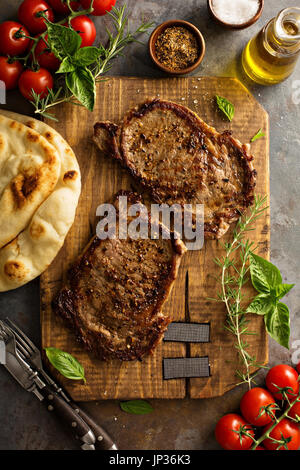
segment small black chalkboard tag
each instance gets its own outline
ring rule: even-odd
[[[178,322],[174,322],[169,325],[167,330],[164,335],[164,341],[180,342],[195,343],[206,343],[210,341],[210,323],[190,323]]]
[[[181,378],[185,378],[210,377],[210,368],[208,355],[203,357],[183,358],[163,358],[163,376],[165,380]]]

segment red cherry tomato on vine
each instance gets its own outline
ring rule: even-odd
[[[0,53],[7,55],[14,56],[20,55],[24,53],[27,49],[29,45],[30,39],[26,37],[18,37],[19,34],[24,34],[28,37],[29,34],[28,30],[21,24],[17,22],[13,21],[6,21],[0,24]]]
[[[255,387],[244,394],[242,398],[240,403],[240,407],[242,414],[246,421],[253,425],[258,426],[264,426],[271,422],[272,418],[265,412],[262,407],[267,407],[268,405],[269,410],[275,413],[275,401],[274,397],[268,391],[264,389],[259,387]],[[274,405],[270,407],[269,405]],[[259,417],[257,416],[262,415]]]
[[[41,67],[38,71],[34,71],[30,69],[24,71],[21,75],[19,79],[19,87],[20,91],[25,98],[32,101],[32,89],[38,94],[40,94],[41,98],[45,98],[48,94],[48,87],[49,89],[53,88],[53,80],[52,76],[49,71]]]
[[[54,20],[54,14],[52,9],[46,1],[42,0],[24,0],[21,4],[18,11],[18,15],[19,19],[28,29],[31,33],[35,34],[44,32],[46,30],[46,26],[45,19],[40,15],[42,11],[51,22],[55,21]]]
[[[17,88],[18,84],[19,77],[23,70],[23,66],[18,60],[12,61],[8,58],[0,55],[0,80],[4,82],[7,90],[11,90]]]
[[[236,414],[227,414],[220,419],[217,424],[215,431],[215,436],[217,441],[223,449],[228,450],[246,450],[250,448],[253,444],[253,440],[248,436],[243,436],[241,441],[238,433],[233,431],[238,431],[242,428],[254,437],[254,433],[252,427],[246,423],[246,422],[240,415]]]
[[[295,398],[299,391],[298,373],[293,368],[288,365],[283,364],[279,364],[270,369],[266,377],[266,385],[268,389],[273,395],[277,399],[279,400],[283,399],[282,393],[279,392],[277,387],[283,388],[287,387],[291,388],[287,392],[289,399]]]
[[[292,418],[297,419],[297,415],[300,419],[300,403],[298,400],[292,407],[288,414],[288,416]]]
[[[112,7],[116,4],[116,0],[94,0],[93,6],[94,10],[91,15],[98,16],[102,16],[106,14],[107,12],[111,11]],[[91,0],[80,0],[83,7],[86,9],[90,8],[91,2]]]
[[[71,20],[71,25],[74,30],[78,32],[82,39],[82,42],[80,47],[85,47],[90,46],[94,43],[96,36],[96,29],[94,24],[92,20],[86,16],[85,15],[81,15],[76,17]]]
[[[70,11],[66,2],[66,0],[48,0],[48,2],[54,10],[55,11],[60,14],[65,14],[67,15]],[[80,5],[80,1],[79,0],[75,0],[70,2],[70,5],[73,11],[77,11],[79,9]]]
[[[271,432],[270,437],[277,440],[282,440],[282,438],[287,439],[291,439],[286,445],[289,450],[297,450],[300,446],[300,430],[297,424],[285,418],[283,418]],[[271,450],[287,450],[284,445],[273,441],[267,438],[263,441],[263,445],[266,449]],[[266,432],[272,425],[272,423],[263,428],[263,432]]]
[[[57,59],[53,52],[50,52],[47,41],[48,36],[46,34],[45,37],[40,39],[34,51],[35,57],[40,66],[49,70],[51,70],[55,71],[59,68],[60,64],[60,63],[59,59]]]

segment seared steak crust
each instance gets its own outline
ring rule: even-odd
[[[252,165],[253,156],[249,155],[249,145],[243,145],[231,135],[230,131],[219,133],[203,121],[189,109],[175,103],[156,99],[142,104],[129,112],[120,126],[107,122],[96,122],[94,129],[94,141],[103,152],[120,161],[143,188],[149,191],[154,201],[160,203],[175,204],[204,204],[205,214],[205,238],[220,238],[228,229],[230,223],[237,220],[247,207],[253,203],[256,173]]]
[[[182,256],[187,249],[180,240],[124,239],[108,239],[104,240],[94,237],[69,271],[67,285],[60,291],[53,304],[54,311],[65,318],[76,332],[78,337],[88,349],[102,359],[132,360],[141,358],[145,354],[153,351],[171,319],[162,313],[162,309],[174,282]],[[123,195],[128,196],[128,205],[142,201],[139,196],[130,192],[122,191],[116,196]]]

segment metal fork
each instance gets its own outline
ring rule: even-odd
[[[51,386],[53,386],[56,391],[61,394],[64,399],[68,402],[70,401],[69,397],[65,394],[61,387],[59,387],[56,383],[45,371],[43,367],[42,361],[41,354],[38,348],[34,344],[17,326],[13,321],[6,317],[6,321],[12,326],[6,326],[12,330],[15,336],[17,349],[19,353],[23,358],[28,360],[37,370]]]

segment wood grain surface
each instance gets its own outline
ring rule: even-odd
[[[200,398],[217,396],[234,387],[237,382],[235,373],[238,363],[238,357],[232,336],[223,327],[226,314],[223,304],[206,300],[217,295],[219,287],[215,280],[217,268],[213,261],[214,257],[223,254],[221,241],[206,241],[203,250],[188,252],[183,259],[177,279],[170,297],[164,308],[165,313],[170,314],[174,321],[185,321],[185,283],[187,271],[189,278],[189,320],[195,322],[211,322],[211,343],[189,345],[168,342],[160,344],[153,355],[141,361],[123,363],[116,361],[108,363],[95,359],[92,354],[86,352],[76,340],[75,336],[51,310],[51,300],[64,282],[67,270],[95,232],[97,206],[109,200],[118,189],[131,189],[135,185],[127,173],[118,163],[100,155],[92,141],[93,125],[97,120],[119,121],[128,109],[148,98],[158,97],[171,100],[185,105],[198,113],[200,117],[219,131],[231,129],[236,137],[246,144],[261,127],[267,136],[252,143],[252,151],[255,156],[254,165],[258,173],[256,194],[269,194],[269,126],[267,113],[240,82],[232,78],[203,77],[152,79],[116,77],[98,84],[97,101],[93,114],[81,107],[65,104],[53,109],[58,122],[46,121],[64,136],[76,153],[81,169],[83,186],[75,221],[60,252],[41,278],[41,313],[42,347],[58,347],[74,355],[85,366],[87,385],[67,380],[53,372],[75,400],[151,398]],[[209,378],[169,380],[164,381],[162,377],[162,357],[189,357],[209,355],[211,374]],[[257,334],[247,337],[250,352],[255,354],[258,363],[267,363],[268,346],[262,317],[253,315],[249,328]],[[258,245],[257,253],[269,259],[269,211],[257,222],[255,231],[251,232],[251,237]],[[214,98],[216,94],[224,96],[235,104],[235,117],[230,124],[217,109]],[[225,238],[230,239],[231,230]]]

